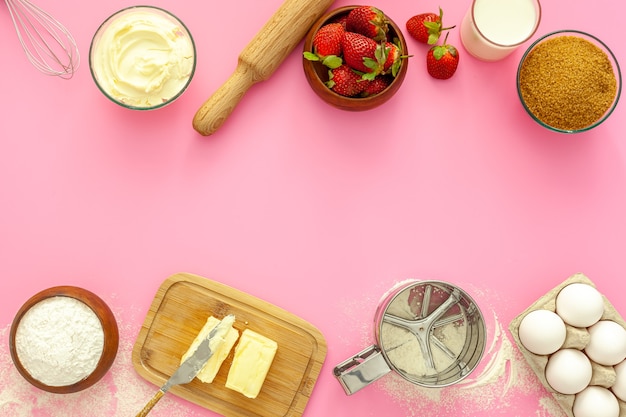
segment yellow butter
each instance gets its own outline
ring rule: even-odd
[[[221,366],[239,337],[239,332],[231,326],[225,334],[220,335],[219,331],[211,341],[210,346],[214,353],[198,374],[196,378],[205,383],[211,383],[217,374]],[[186,353],[182,356],[181,363],[194,353],[200,343],[206,339],[213,328],[221,322],[211,315],[190,346]]]
[[[240,340],[236,347],[233,362],[230,368],[225,386],[244,395],[249,398],[256,398],[261,389],[271,365],[278,347],[276,342],[264,336],[249,329],[247,329],[242,332]]]

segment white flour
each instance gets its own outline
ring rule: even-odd
[[[444,371],[449,367],[454,364],[464,345],[466,334],[466,327],[463,319],[434,329],[433,335],[429,335],[428,345],[430,345],[434,368],[429,367],[417,337],[408,329],[384,322],[381,324],[380,344],[386,351],[389,359],[396,368],[417,379],[424,376],[432,375]],[[415,320],[419,315],[422,308],[422,299],[414,299],[412,289],[406,289],[401,291],[387,307],[386,313],[407,320]],[[435,286],[432,293],[441,296],[442,290]],[[436,338],[443,348],[432,342]],[[444,299],[449,295],[445,292]]]
[[[55,296],[37,303],[22,317],[16,332],[16,351],[22,365],[32,377],[49,386],[64,386],[73,384],[84,379],[94,371],[102,354],[104,343],[104,333],[99,319],[88,305],[71,297]]]
[[[492,343],[485,356],[487,363],[482,371],[475,377],[471,377],[459,383],[459,386],[464,389],[468,389],[480,387],[501,382],[503,390],[501,395],[505,395],[511,389],[513,382],[518,379],[517,368],[513,365],[515,358],[515,351],[512,343],[505,335],[505,330],[494,312],[494,334]]]
[[[437,329],[435,333],[431,338],[437,338],[450,353],[445,352],[431,341],[427,341],[431,346],[431,354],[435,368],[430,368],[426,361],[425,356],[416,336],[408,330],[384,322],[381,328],[381,340],[386,350],[389,359],[396,368],[417,379],[445,371],[455,363],[463,347],[466,335],[465,326],[457,326],[449,324]]]
[[[114,302],[111,306],[118,320],[118,326],[120,333],[120,342],[117,356],[109,372],[97,383],[88,389],[75,393],[61,395],[42,391],[29,384],[20,376],[12,362],[8,349],[8,337],[10,325],[0,329],[0,416],[21,417],[84,417],[88,416],[109,417],[122,417],[135,416],[159,388],[146,381],[134,370],[131,359],[133,346],[145,315],[145,311],[134,307],[127,309],[115,308]],[[201,417],[212,413],[174,395],[167,394],[150,413],[150,417]]]

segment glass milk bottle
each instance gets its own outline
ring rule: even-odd
[[[484,61],[496,61],[504,58],[533,36],[539,24],[541,15],[541,8],[539,0],[473,0],[471,6],[467,12],[461,24],[461,40],[464,47],[473,57]]]

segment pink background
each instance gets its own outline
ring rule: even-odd
[[[429,78],[424,65],[425,46],[408,39],[411,61],[403,86],[393,99],[376,110],[355,114],[327,106],[310,90],[302,71],[301,43],[268,81],[255,85],[216,134],[203,138],[190,127],[195,110],[232,74],[240,51],[280,5],[282,0],[209,2],[154,0],[149,4],[166,8],[181,18],[195,37],[198,56],[197,72],[188,90],[174,105],[152,112],[128,111],[110,102],[96,89],[88,69],[89,42],[98,25],[115,10],[135,4],[127,1],[34,0],[73,31],[83,59],[76,76],[69,81],[43,76],[28,63],[19,45],[6,9],[0,12],[1,56],[0,190],[3,204],[0,219],[0,325],[4,327],[0,360],[0,410],[4,416],[134,415],[157,388],[135,375],[128,354],[159,284],[174,272],[190,272],[217,280],[277,305],[315,324],[326,337],[329,354],[304,416],[562,416],[533,375],[503,395],[499,383],[471,396],[454,387],[440,396],[396,381],[394,374],[348,398],[330,372],[334,366],[371,343],[371,325],[378,300],[388,288],[405,279],[441,279],[461,286],[476,298],[488,320],[490,337],[539,297],[577,271],[588,275],[619,311],[626,311],[624,237],[626,233],[626,118],[622,104],[601,127],[575,136],[552,133],[534,123],[519,104],[514,77],[523,48],[498,63],[483,63],[464,53],[456,27],[448,38],[462,53],[458,74],[446,82]],[[37,392],[18,376],[8,356],[8,330],[16,310],[34,293],[55,285],[80,285],[100,295],[116,313],[122,335],[120,353],[112,370],[102,382],[83,393],[62,397]],[[588,31],[607,42],[620,61],[626,56],[622,27],[626,6],[617,1],[544,0],[543,15],[537,35],[568,28]],[[444,7],[446,24],[459,24],[471,1],[397,1],[376,4],[402,27],[411,15]],[[153,412],[155,416],[212,416],[216,414],[170,395]],[[337,0],[332,8],[353,3]]]

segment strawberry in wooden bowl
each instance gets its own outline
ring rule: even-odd
[[[378,8],[371,6],[344,6],[336,9],[323,16],[314,23],[305,37],[303,52],[303,65],[306,78],[312,88],[320,98],[333,106],[343,110],[356,111],[370,110],[388,101],[399,89],[406,75],[409,57],[405,40],[400,28]]]

